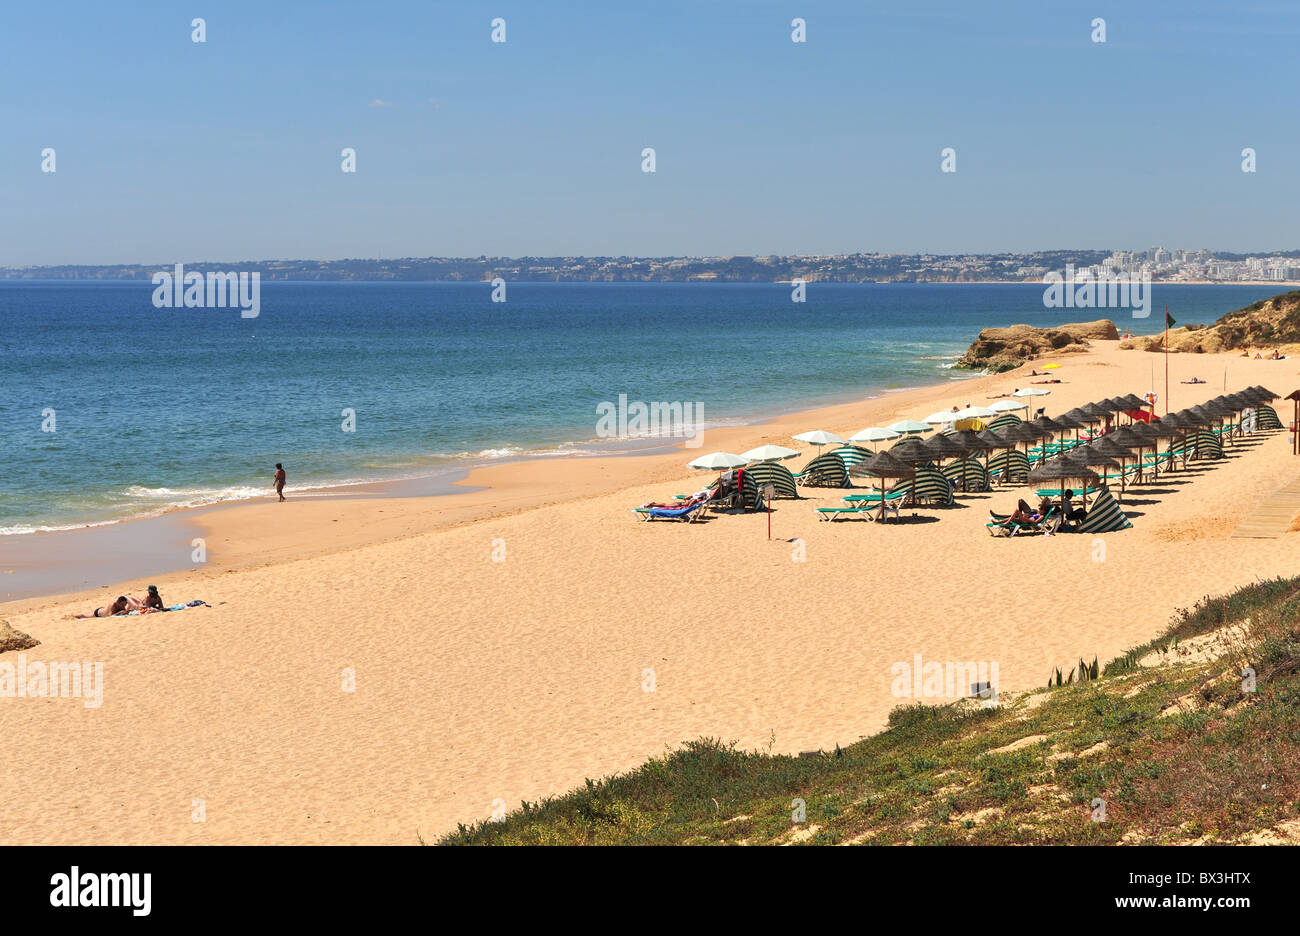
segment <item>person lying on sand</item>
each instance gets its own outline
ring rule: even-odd
[[[1184,384],[1203,384],[1207,382],[1197,377],[1194,377],[1189,380],[1180,381]]]
[[[1047,380],[1035,381],[1031,383],[1038,384],[1060,384],[1062,381],[1059,379],[1049,379]]]
[[[986,399],[995,399],[1008,398],[1010,394],[1003,392],[1004,393],[991,394],[986,396]]]
[[[150,585],[143,600],[133,596],[127,596],[129,609],[142,611],[149,610],[163,611],[165,606],[155,585]]]
[[[125,613],[128,609],[129,605],[128,599],[124,596],[120,596],[110,606],[97,608],[90,614],[76,614],[73,618],[82,619],[96,617],[108,617]]]

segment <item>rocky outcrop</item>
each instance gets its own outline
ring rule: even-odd
[[[1173,328],[1168,332],[1168,347],[1171,352],[1192,353],[1211,353],[1247,349],[1269,349],[1286,344],[1300,343],[1300,291],[1290,291],[1224,315],[1212,325],[1190,325]],[[1162,352],[1165,347],[1165,334],[1161,333],[1127,340],[1120,344],[1120,348]]]
[[[31,649],[41,643],[29,635],[13,629],[6,620],[0,620],[0,653],[11,651]]]
[[[1115,324],[1107,319],[1092,322],[1071,324],[1048,328],[1020,325],[982,330],[976,340],[955,366],[962,368],[984,370],[993,373],[1011,370],[1046,353],[1077,352],[1088,349],[1091,340],[1116,340],[1119,336]]]

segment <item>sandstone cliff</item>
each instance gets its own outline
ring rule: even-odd
[[[1171,329],[1167,337],[1170,352],[1195,353],[1213,353],[1244,349],[1270,349],[1286,344],[1300,343],[1300,291],[1291,291],[1226,314],[1211,325],[1187,325]],[[1164,351],[1164,332],[1154,335],[1126,340],[1120,344],[1120,348],[1153,351]]]
[[[1041,328],[1025,325],[1014,325],[1009,327],[984,329],[956,366],[962,368],[985,370],[995,373],[1013,369],[1046,353],[1077,352],[1088,349],[1090,339],[1115,340],[1119,337],[1115,324],[1111,320],[1103,319],[1094,322],[1071,324],[1048,328]]]

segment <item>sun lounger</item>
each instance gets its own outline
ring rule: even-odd
[[[712,502],[708,499],[701,499],[678,507],[643,507],[633,508],[633,512],[638,515],[638,519],[648,522],[654,520],[674,520],[686,522],[695,522],[704,516],[707,506]]]
[[[879,505],[883,497],[887,505],[893,504],[905,498],[910,492],[910,488],[896,488],[882,493],[878,491],[867,493],[860,493],[846,496],[842,499],[849,504],[865,505],[872,504]]]
[[[989,511],[990,520],[985,525],[991,535],[1005,537],[1038,533],[1050,536],[1059,531],[1064,518],[1059,508],[1053,507],[1037,521],[1029,522],[1011,521],[1012,515],[1004,515]]]
[[[1040,498],[1047,497],[1057,497],[1061,496],[1063,490],[1072,490],[1077,497],[1081,491],[1076,487],[1061,486],[1063,487],[1056,487],[1040,489],[1035,492],[1036,496]],[[1090,486],[1083,493],[1084,496],[1090,497],[1098,492],[1101,488],[1094,486]]]
[[[870,506],[855,506],[845,505],[837,507],[824,507],[816,508],[818,519],[822,521],[834,521],[847,518],[859,517],[872,522],[879,508]]]

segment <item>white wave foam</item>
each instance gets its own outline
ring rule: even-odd
[[[0,536],[13,535],[24,535],[33,533],[54,532],[59,532],[111,525],[117,522],[113,520],[62,525],[46,525],[32,526],[24,525],[0,527]]]

